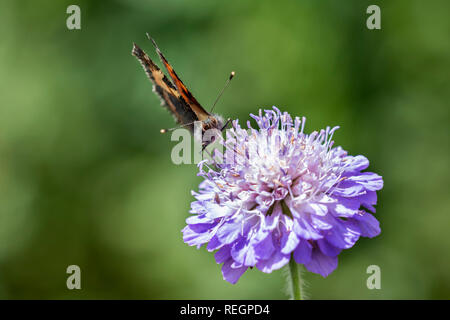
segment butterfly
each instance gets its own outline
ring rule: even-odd
[[[177,123],[182,127],[187,127],[194,134],[194,124],[200,121],[202,137],[204,137],[206,131],[213,129],[223,131],[231,120],[229,118],[225,124],[223,118],[217,114],[213,114],[205,110],[180,79],[171,65],[162,53],[155,41],[147,33],[147,37],[151,40],[160,59],[164,65],[171,79],[170,81],[166,76],[142,49],[133,43],[132,55],[136,57],[142,66],[148,77],[153,84],[153,91],[161,98],[161,105],[165,106],[171,113],[174,117]],[[213,134],[208,141],[202,141],[203,150],[216,138]],[[224,90],[231,79],[234,77],[235,73],[231,72]],[[167,132],[167,129],[161,129],[161,133]],[[223,89],[218,98],[224,91]]]

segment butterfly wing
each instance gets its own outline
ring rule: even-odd
[[[174,83],[178,90],[178,91],[183,98],[189,105],[195,113],[199,120],[202,121],[206,120],[210,115],[200,104],[186,87],[183,83],[167,60],[161,52],[155,41],[147,34],[147,35],[152,42],[155,47],[156,51],[167,70]]]
[[[167,107],[174,117],[177,123],[183,125],[201,120],[197,115],[197,113],[192,109],[183,96],[172,83],[142,49],[135,44],[133,44],[132,54],[138,59],[147,75],[153,84],[153,91],[155,91],[161,99],[161,104]],[[193,129],[193,124],[186,126],[192,131]]]

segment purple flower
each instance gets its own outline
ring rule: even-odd
[[[186,220],[187,226],[182,230],[184,242],[199,248],[206,243],[208,252],[217,250],[215,257],[217,263],[223,263],[222,270],[224,279],[234,284],[248,268],[256,267],[267,274],[286,265],[292,256],[298,264],[302,264],[310,271],[326,277],[337,267],[337,257],[341,250],[351,248],[360,237],[374,237],[380,233],[379,223],[369,211],[373,212],[377,199],[376,191],[383,187],[382,177],[374,173],[361,171],[368,167],[369,161],[363,156],[350,156],[340,147],[333,147],[332,135],[338,127],[308,134],[303,133],[305,118],[295,117],[294,122],[287,112],[282,113],[274,106],[272,110],[259,111],[259,116],[252,115],[260,128],[252,129],[248,121],[248,130],[242,129],[236,120],[224,139],[225,153],[217,152],[211,164],[204,161],[199,164],[199,173],[205,180],[199,184],[199,192],[192,192],[196,199],[191,205],[191,216]]]

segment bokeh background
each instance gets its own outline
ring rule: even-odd
[[[375,239],[360,239],[353,249],[341,253],[338,269],[326,279],[307,272],[308,295],[314,299],[450,299],[449,101],[450,39],[449,1],[287,1],[122,0],[112,1],[0,1],[0,299],[285,299],[283,271],[267,275],[256,270],[248,271],[235,286],[224,281],[211,253],[184,245],[181,234],[192,198],[189,192],[201,182],[195,165],[174,165],[169,158],[174,143],[158,129],[173,126],[172,117],[161,108],[140,65],[130,53],[134,41],[158,61],[144,33],[149,32],[199,100],[208,110],[232,69],[238,74],[216,108],[217,112],[244,122],[260,108],[274,105],[295,115],[307,117],[306,132],[339,124],[334,140],[354,155],[363,154],[371,160],[370,170],[382,175],[386,185],[380,193],[376,216],[381,221],[382,233]],[[381,266],[382,290],[366,289],[366,267],[372,264]],[[373,3],[381,7],[382,30],[366,29],[366,8]],[[66,289],[66,268],[73,263],[81,267],[82,290]],[[81,6],[81,30],[66,29],[66,7],[72,3]]]

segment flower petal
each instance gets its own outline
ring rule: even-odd
[[[281,206],[279,202],[274,203],[274,209],[270,215],[266,215],[262,220],[263,226],[264,229],[269,230],[273,230],[278,224],[280,216],[282,212]]]
[[[271,273],[272,271],[277,270],[281,268],[289,262],[290,256],[282,253],[280,251],[276,250],[269,259],[260,261],[256,264],[256,267],[263,272],[267,273]]]
[[[247,270],[248,267],[231,268],[233,267],[231,266],[234,260],[230,259],[223,264],[222,269],[222,274],[224,279],[232,284],[235,284],[246,270]]]
[[[338,264],[338,257],[330,257],[324,254],[320,250],[316,249],[312,251],[311,260],[305,264],[305,267],[308,271],[322,275],[323,277],[327,277],[331,272],[335,270]]]
[[[230,253],[235,262],[239,263],[246,266],[253,266],[256,264],[257,260],[255,254],[254,248],[245,237],[241,237],[236,243],[234,243],[231,249]]]
[[[332,189],[332,193],[334,196],[349,197],[355,197],[366,193],[365,189],[363,185],[356,182],[355,181],[343,180],[338,185],[338,186]]]
[[[226,261],[231,257],[230,252],[230,247],[228,246],[224,246],[216,252],[214,256],[215,256],[216,263],[220,264]]]
[[[361,203],[359,199],[357,197],[351,198],[340,197],[336,197],[337,201],[337,203],[330,204],[329,207],[334,216],[339,217],[352,217],[356,214],[358,214]]]
[[[362,205],[369,210],[373,212],[377,211],[374,209],[373,204],[374,206],[377,202],[377,195],[375,191],[367,191],[366,194],[356,197],[355,199],[361,202]]]
[[[348,177],[347,181],[355,182],[363,186],[366,190],[370,191],[374,191],[379,190],[383,188],[383,182],[382,177],[377,174],[370,172],[365,172],[354,176]]]
[[[307,219],[307,218],[300,217],[298,218],[294,218],[293,230],[297,235],[300,238],[308,240],[311,239],[315,240],[323,238],[323,236],[317,231],[316,230]]]
[[[336,257],[341,251],[342,250],[338,248],[329,243],[328,241],[324,239],[321,239],[317,241],[317,242],[319,249],[326,255],[330,257]]]
[[[194,231],[190,228],[190,224],[182,230],[183,234],[183,241],[187,244],[191,246],[195,246],[200,247],[211,239],[211,234],[207,232],[203,233],[198,233]]]
[[[208,251],[213,251],[222,247],[224,245],[218,240],[217,236],[214,235],[208,243],[207,248]]]
[[[359,230],[355,230],[355,228],[352,228],[352,224],[347,221],[343,221],[334,217],[330,217],[330,221],[333,225],[333,228],[328,231],[326,235],[326,239],[329,243],[338,248],[343,249],[347,249],[353,246],[355,242],[359,239],[360,235]]]
[[[256,257],[261,260],[263,260],[267,259],[272,255],[275,250],[273,243],[272,237],[269,233],[265,238],[258,243],[254,245],[254,249]]]
[[[280,245],[281,251],[284,254],[290,254],[297,246],[300,241],[295,232],[291,231],[285,231],[282,236]]]
[[[311,259],[312,246],[311,245],[307,240],[302,239],[295,250],[294,251],[293,255],[296,262],[300,264],[304,264],[308,263]]]
[[[239,236],[241,232],[242,228],[242,219],[240,220],[234,220],[225,222],[224,224],[220,226],[216,234],[219,241],[225,244],[229,244],[236,240]]]
[[[344,165],[345,171],[361,171],[365,169],[369,166],[369,162],[367,158],[361,155],[357,155],[359,156],[348,156],[343,160],[345,160]]]
[[[379,226],[379,222],[372,214],[365,212],[364,213],[361,217],[361,215],[356,215],[352,221],[356,224],[359,229],[362,236],[371,238],[376,236],[380,234],[381,231]]]

